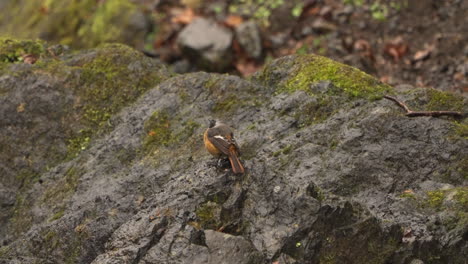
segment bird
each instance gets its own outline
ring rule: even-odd
[[[218,158],[221,158],[227,156],[229,160],[234,174],[244,174],[245,170],[242,164],[239,159],[240,153],[239,148],[235,140],[233,133],[233,129],[227,125],[219,121],[214,120],[210,120],[208,129],[204,133],[204,143],[205,147],[209,153]]]

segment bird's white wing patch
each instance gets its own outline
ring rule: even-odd
[[[213,137],[216,138],[221,139],[225,141],[226,141],[226,139],[220,135],[217,135]]]

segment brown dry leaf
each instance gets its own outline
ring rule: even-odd
[[[189,24],[193,21],[196,16],[192,8],[186,8],[180,13],[175,15],[171,20],[172,23],[181,24],[185,24],[183,25]]]
[[[418,61],[428,59],[430,55],[434,48],[434,45],[424,45],[426,46],[425,49],[417,51],[414,55],[413,57],[413,61]]]
[[[229,15],[225,20],[224,22],[227,26],[232,27],[234,28],[243,23],[243,18],[239,16],[235,15]]]
[[[359,53],[362,57],[366,57],[372,61],[375,61],[374,53],[370,44],[367,40],[361,39],[355,41],[353,47],[355,48],[353,49],[359,52]]]
[[[26,54],[22,56],[24,64],[25,63],[30,64],[34,64],[37,60],[37,56],[32,54]]]
[[[401,60],[399,59],[408,53],[409,49],[408,45],[404,42],[403,38],[401,36],[399,37],[398,37],[386,44],[384,48],[384,52],[392,57],[395,62]]]
[[[464,74],[460,72],[456,72],[458,73],[455,73],[453,77],[455,79],[453,80],[462,81],[464,80]]]
[[[385,75],[380,77],[380,81],[384,83],[389,83],[390,77],[391,76]]]
[[[414,194],[414,191],[410,189],[408,189],[404,191],[403,190],[403,194]]]
[[[257,71],[257,70],[261,67],[252,61],[239,61],[241,62],[236,63],[235,68],[240,72],[243,77],[247,77],[250,76]]]
[[[370,46],[371,47],[368,41],[363,39],[358,39],[360,40],[356,40],[354,44],[354,49],[358,51],[365,51],[370,50]]]

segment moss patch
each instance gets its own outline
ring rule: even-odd
[[[19,192],[17,195],[12,218],[11,219],[11,225],[14,235],[18,235],[27,230],[31,227],[33,219],[30,209],[32,208],[31,199],[26,198],[24,193]]]
[[[272,154],[274,157],[278,157],[280,154],[287,155],[290,153],[293,147],[293,146],[289,144],[290,145],[288,145],[277,151]]]
[[[440,209],[444,200],[445,194],[445,192],[440,190],[438,191],[431,191],[427,192],[427,205],[433,208]]]
[[[68,169],[65,175],[65,177],[58,180],[51,186],[47,190],[42,196],[41,201],[48,204],[52,204],[56,205],[58,204],[62,204],[64,200],[70,196],[75,192],[78,185],[78,180],[82,173],[81,171],[74,167]]]
[[[437,111],[441,110],[448,111],[448,110],[453,111],[462,111],[464,106],[464,100],[462,96],[458,96],[451,93],[441,91],[434,89],[427,89],[426,94],[428,101],[425,106],[426,110]]]
[[[168,112],[163,110],[159,111],[155,111],[147,121],[146,121],[144,126],[145,136],[143,140],[143,149],[145,153],[149,153],[153,152],[161,147],[176,147],[188,141],[189,138],[194,136],[194,131],[201,126],[201,125],[191,120],[182,121],[180,117],[171,118]]]
[[[459,137],[466,140],[467,138],[468,140],[468,123],[465,123],[455,122],[454,132],[455,136]]]
[[[338,94],[343,93],[353,98],[379,99],[385,94],[391,92],[391,87],[380,82],[371,76],[353,67],[345,65],[324,57],[316,55],[306,55],[295,58],[299,66],[290,76],[283,85],[278,88],[276,92],[293,92],[297,90],[302,90],[311,93],[310,88],[311,84],[317,83],[323,81],[331,81],[338,89],[327,92],[330,94]]]
[[[98,44],[106,42],[118,42],[130,44],[137,44],[144,37],[137,38],[140,33],[130,27],[131,16],[137,12],[137,6],[130,1],[122,0],[109,0],[105,1],[85,0],[76,1],[74,0],[57,0],[37,1],[20,0],[16,1],[11,1],[5,6],[5,10],[11,10],[10,14],[4,14],[0,19],[0,34],[3,35],[25,38],[34,38],[41,37],[53,42],[69,45],[76,48],[94,47]]]
[[[206,229],[218,229],[221,225],[219,218],[219,216],[221,209],[221,205],[211,201],[209,201],[199,206],[201,207],[196,209],[196,214],[200,224],[201,228]]]
[[[41,41],[23,40],[19,40],[7,38],[0,38],[0,67],[6,63],[12,63],[19,62],[23,61],[23,55],[32,55],[38,57],[46,51],[45,43]]]
[[[218,112],[225,113],[232,110],[240,105],[241,105],[241,101],[237,98],[237,96],[231,94],[226,97],[221,99],[222,100],[216,101],[216,102],[213,108],[213,112]]]
[[[109,120],[113,114],[117,113],[121,109],[134,101],[148,89],[156,86],[164,78],[158,70],[157,65],[144,65],[145,59],[142,54],[126,46],[117,44],[107,44],[95,50],[95,53],[90,53],[91,57],[86,57],[82,60],[74,61],[70,68],[72,71],[77,70],[80,72],[80,76],[71,75],[72,79],[68,82],[71,87],[76,93],[82,103],[78,109],[82,117],[81,122],[82,128],[69,139],[69,157],[73,157],[88,146],[93,136],[106,130],[110,125]],[[54,67],[64,67],[64,65],[51,66]],[[155,67],[153,69],[145,67]],[[136,59],[140,57],[141,61]]]

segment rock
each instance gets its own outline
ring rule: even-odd
[[[244,50],[247,54],[249,58],[260,59],[262,55],[262,45],[260,31],[255,21],[248,21],[239,25],[236,29],[236,36],[239,43]]]
[[[210,253],[209,261],[204,263],[210,263],[214,264],[219,263],[229,264],[246,263],[263,263],[263,257],[261,253],[256,250],[251,243],[242,237],[225,234],[211,230],[205,230],[205,236],[206,244],[211,254]]]
[[[180,32],[177,38],[177,42],[183,54],[189,58],[200,67],[204,69],[208,69],[214,71],[221,71],[230,66],[232,61],[231,54],[231,49],[233,34],[227,29],[219,25],[214,21],[203,18],[197,18]]]
[[[468,111],[467,98],[431,89],[411,89],[401,92],[352,67],[315,55],[284,57],[273,61],[249,80],[233,76],[199,72],[168,77],[159,63],[121,46],[110,45],[104,48],[67,54],[57,60],[41,56],[36,64],[6,63],[1,67],[0,120],[9,124],[0,126],[2,141],[0,160],[15,191],[2,194],[12,210],[1,219],[2,240],[0,262],[13,263],[189,263],[319,263],[327,262],[342,263],[464,263],[468,254],[466,218],[466,160],[468,149],[463,119],[455,123],[451,118],[407,118],[396,104],[381,97],[390,92],[416,109],[436,109]],[[231,171],[213,166],[216,161],[204,149],[202,136],[210,118],[218,118],[234,127],[246,170],[246,175],[233,175]],[[63,144],[62,152],[71,142],[46,128],[53,125],[64,131],[75,131],[84,127],[91,130],[73,156],[52,161],[45,154],[53,144]],[[102,125],[77,121],[96,116],[80,115],[83,108],[92,102],[93,109],[106,110],[115,102],[126,103],[111,110]],[[26,166],[21,159],[25,156],[41,164],[34,175],[20,174],[12,162]],[[60,109],[67,105],[63,101],[72,103],[71,113]],[[121,98],[135,90],[141,91],[127,100]],[[33,98],[20,108],[21,99]],[[95,91],[89,96],[84,96],[83,91]],[[43,138],[34,134],[41,130]],[[111,94],[103,93],[112,87]]]

